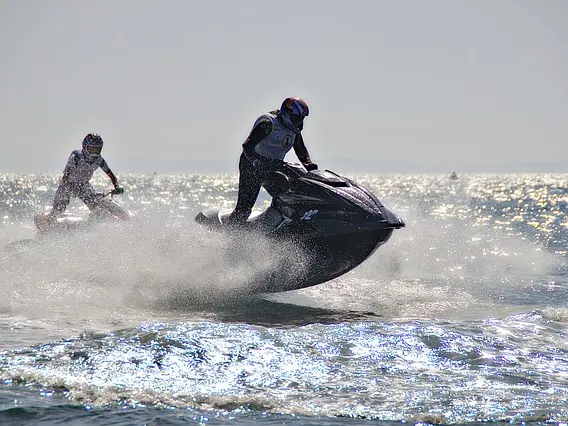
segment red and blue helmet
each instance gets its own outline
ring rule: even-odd
[[[93,161],[100,157],[102,149],[104,143],[102,138],[99,134],[95,133],[89,133],[84,137],[82,144],[82,150],[87,159]]]
[[[303,119],[309,115],[309,108],[306,102],[302,99],[298,97],[288,97],[283,102],[280,108],[280,114],[283,124],[295,132],[300,132],[303,128]]]

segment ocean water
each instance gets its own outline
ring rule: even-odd
[[[134,220],[122,226],[110,226],[44,239],[36,239],[32,216],[50,206],[58,176],[31,176],[0,174],[0,425],[9,424],[233,424],[237,425],[268,424],[328,425],[353,424],[475,424],[493,422],[520,424],[563,424],[568,423],[568,175],[463,175],[452,181],[448,175],[352,175],[408,223],[364,264],[337,280],[299,291],[249,297],[226,296],[246,287],[255,275],[271,269],[279,260],[281,248],[267,240],[234,241],[196,226],[192,219],[203,206],[233,207],[236,196],[236,175],[127,175],[120,178],[127,191],[118,201],[137,214]],[[97,176],[93,184],[102,191],[109,186],[105,177]],[[87,213],[79,201],[73,201],[69,210]],[[258,208],[269,201],[262,193]]]

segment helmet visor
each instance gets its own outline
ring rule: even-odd
[[[297,126],[302,123],[305,117],[301,115],[295,114],[290,114],[290,119],[292,123],[296,126]]]
[[[88,154],[95,155],[100,155],[102,148],[101,146],[90,145],[86,145],[85,148],[85,149]]]

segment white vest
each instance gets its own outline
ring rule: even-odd
[[[283,160],[293,146],[296,134],[291,130],[282,125],[275,114],[271,113],[267,113],[257,119],[253,127],[257,125],[260,120],[268,118],[272,123],[272,131],[255,146],[255,152],[259,155],[273,159]]]
[[[83,185],[90,181],[95,171],[100,167],[106,172],[109,171],[108,165],[104,159],[100,156],[95,162],[88,162],[82,152],[78,150],[74,150],[71,154],[65,168],[65,173],[68,174],[67,181],[68,183],[76,185]]]

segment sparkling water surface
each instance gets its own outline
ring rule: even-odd
[[[0,175],[0,424],[283,424],[332,425],[375,422],[386,424],[416,423],[471,424],[491,422],[561,424],[568,422],[568,175],[461,175],[457,181],[446,175],[350,175],[369,188],[408,223],[364,264],[337,280],[299,291],[251,297],[235,297],[260,273],[270,270],[281,260],[282,250],[276,243],[255,238],[238,240],[202,229],[192,219],[205,206],[233,207],[236,196],[236,175],[121,175],[127,193],[116,200],[137,214],[132,222],[43,239],[36,238],[32,215],[50,207],[58,176]],[[102,191],[109,185],[105,177],[97,176],[93,184]],[[74,200],[69,210],[86,215],[86,208]],[[257,208],[262,208],[270,199],[262,193]]]

